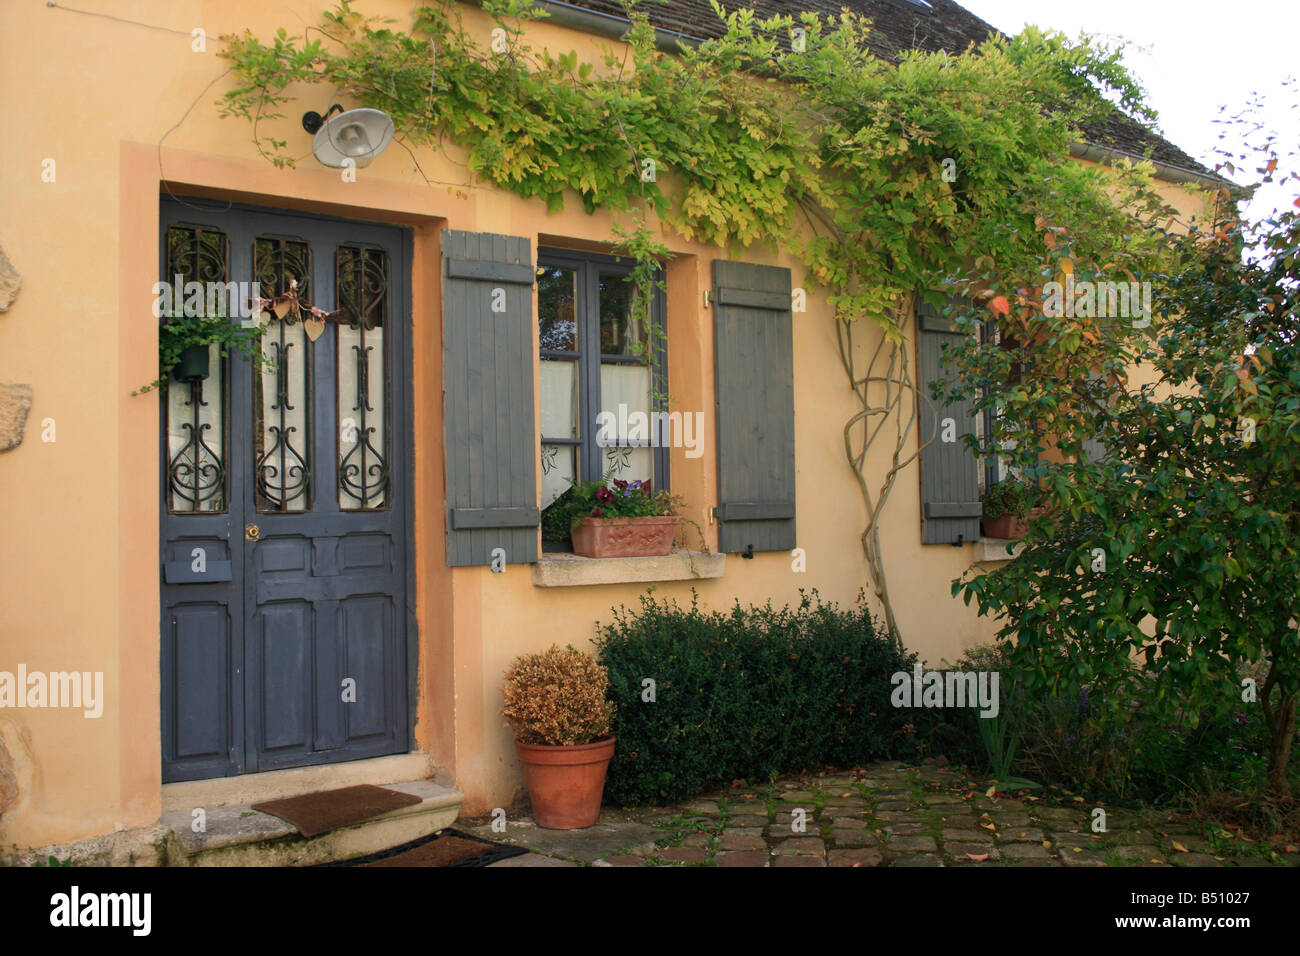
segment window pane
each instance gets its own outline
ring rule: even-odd
[[[388,393],[389,379],[384,326],[387,312],[388,260],[384,250],[339,245],[336,256],[338,309],[346,312],[350,320],[337,324],[338,503],[341,510],[372,510],[389,508]]]
[[[179,382],[171,375],[167,383],[168,466],[168,508],[173,513],[225,512],[226,508],[225,398],[224,365],[216,343],[208,347],[208,375]],[[172,225],[167,231],[167,283],[174,283],[179,274],[182,290],[186,282],[225,283],[228,278],[227,236],[219,231]],[[213,296],[220,316],[237,307],[236,302],[226,302],[224,310]],[[173,312],[183,314],[182,303],[176,302]]]
[[[650,437],[648,418],[633,417],[632,412],[641,413],[643,417],[651,410],[651,368],[637,364],[605,364],[601,365],[601,411],[610,413],[618,424],[616,435],[620,441],[627,439],[629,433],[638,422],[646,422],[639,435],[633,436],[633,442],[648,441]]]
[[[541,506],[544,510],[571,486],[570,480],[577,476],[578,450],[577,446],[543,444],[541,456],[542,474],[542,489]]]
[[[652,481],[654,472],[653,451],[648,447],[622,447],[610,446],[601,449],[603,457],[602,473],[624,481]]]
[[[540,364],[540,394],[541,434],[543,438],[575,438],[580,436],[578,421],[578,362],[572,361],[543,359]]]
[[[538,277],[538,307],[540,338],[540,348],[544,350],[577,351],[576,321],[577,275],[576,270],[553,267],[543,267],[545,271]]]
[[[634,322],[632,310],[638,290],[620,274],[602,274],[599,278],[599,303],[601,348],[602,354],[613,355],[644,356],[647,352],[645,343],[646,331],[640,323]]]
[[[613,473],[618,479],[648,481],[653,479],[653,453],[650,447],[657,437],[653,433],[653,421],[650,415],[651,370],[644,365],[601,364],[601,411],[607,413],[596,436],[600,449],[602,474]]]
[[[290,310],[281,318],[272,311],[262,333],[262,348],[266,363],[256,380],[254,477],[258,512],[307,511],[311,506],[311,342],[305,333],[300,317]],[[274,298],[295,289],[302,301],[311,302],[310,246],[307,242],[259,237],[254,245],[254,273],[262,298]]]

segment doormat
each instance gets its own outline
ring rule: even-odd
[[[253,809],[278,817],[293,825],[304,837],[314,837],[338,828],[356,824],[390,811],[423,802],[418,796],[371,785],[360,785],[318,792],[253,804]]]
[[[316,864],[319,867],[479,867],[529,853],[527,848],[496,843],[451,829],[446,830],[385,850],[353,859]]]

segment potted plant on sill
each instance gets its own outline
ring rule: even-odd
[[[614,752],[615,739],[610,730],[615,706],[606,699],[608,672],[592,657],[569,647],[553,646],[545,652],[518,656],[505,674],[503,714],[515,732],[517,754],[524,767],[534,818],[539,826],[550,829],[578,829],[592,826],[598,821],[607,768]]]
[[[982,522],[984,537],[996,539],[1016,539],[1024,536],[1028,529],[1028,518],[1035,513],[1039,495],[1037,487],[1023,481],[1009,479],[998,482],[984,492],[981,497],[983,512]]]
[[[610,479],[590,482],[575,482],[562,498],[567,498],[558,515],[550,518],[551,525],[566,519],[575,554],[595,558],[652,556],[670,554],[673,549],[678,520],[673,514],[679,499],[663,491],[655,492],[649,482]]]
[[[211,317],[174,314],[159,328],[159,378],[133,391],[134,396],[163,386],[172,375],[179,381],[197,381],[207,378],[210,372],[209,365],[210,345],[217,344],[223,357],[233,352],[247,356],[258,369],[264,361],[260,343],[261,325],[246,327],[235,324],[225,317]]]

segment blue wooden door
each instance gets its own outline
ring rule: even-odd
[[[164,781],[186,780],[363,758],[408,750],[412,625],[408,610],[409,570],[409,234],[397,228],[188,200],[165,201],[162,208],[161,275],[181,293],[170,305],[259,328],[264,367],[209,349],[207,374],[187,366],[185,381],[172,376],[163,395],[162,508],[162,729]],[[294,301],[259,309],[247,299],[275,300],[288,294]],[[308,305],[333,315],[328,321],[308,311]]]

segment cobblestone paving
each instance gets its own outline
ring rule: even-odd
[[[781,779],[772,784],[704,794],[681,807],[603,812],[599,829],[603,830],[601,851],[578,856],[542,846],[545,833],[517,815],[505,836],[468,820],[456,825],[486,837],[522,845],[553,857],[565,856],[593,866],[852,867],[901,866],[1127,867],[1300,865],[1300,854],[1251,843],[1225,830],[1206,837],[1198,825],[1169,813],[1145,812],[1106,806],[1106,832],[1092,832],[1094,805],[1043,797],[1036,799],[988,796],[959,771],[935,765],[878,764],[843,774]],[[622,826],[638,836],[639,844],[608,852]],[[644,839],[647,824],[657,836],[652,842]],[[579,843],[585,831],[569,831]]]

